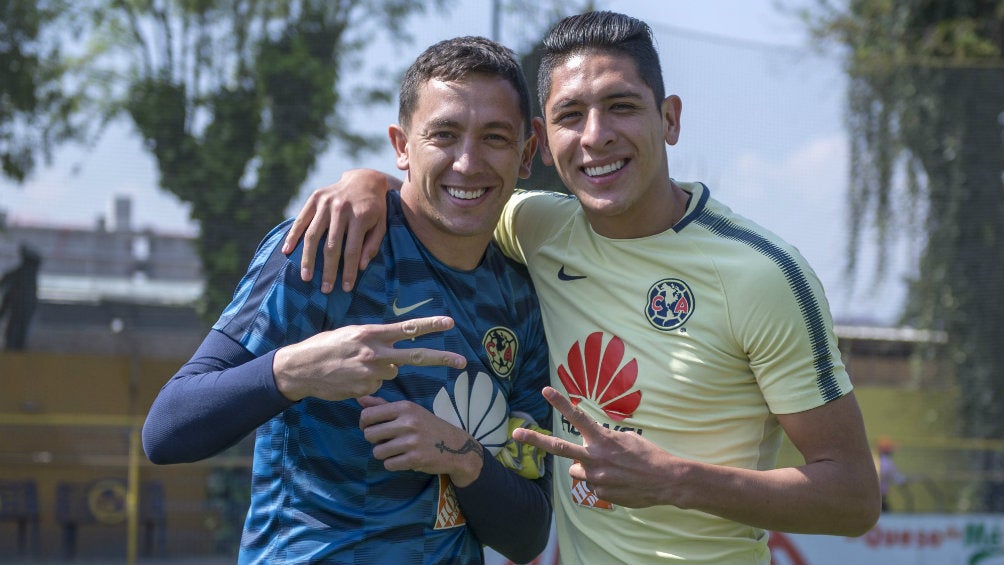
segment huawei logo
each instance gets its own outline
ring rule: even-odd
[[[497,387],[490,376],[480,371],[472,378],[465,370],[455,380],[452,395],[445,386],[438,391],[433,403],[433,411],[435,415],[455,426],[466,430],[494,456],[501,450],[509,438],[508,423],[509,407],[502,390]],[[462,526],[467,523],[452,483],[447,475],[439,475],[439,492],[434,529],[439,530]]]
[[[636,358],[624,363],[624,342],[614,335],[604,346],[604,333],[594,332],[586,337],[584,346],[576,341],[568,351],[566,364],[558,367],[558,376],[566,389],[571,401],[576,405],[583,399],[593,400],[612,420],[620,421],[632,415],[639,405],[642,395],[641,391],[628,392],[636,382],[638,369]]]
[[[509,406],[501,389],[496,386],[490,376],[482,372],[478,372],[473,380],[465,370],[457,378],[454,384],[452,396],[445,386],[440,389],[433,402],[433,411],[435,415],[455,426],[465,430],[484,446],[493,456],[501,450],[509,438],[508,427]]]

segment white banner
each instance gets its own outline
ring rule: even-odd
[[[771,533],[770,544],[773,565],[1004,565],[1004,515],[884,514],[877,525],[864,536],[853,538],[835,536]],[[552,539],[544,553],[533,561],[533,565],[553,565],[557,563],[558,554],[552,526]],[[510,565],[510,562],[492,550],[486,550],[486,565]]]

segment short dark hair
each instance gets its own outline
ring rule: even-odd
[[[426,49],[407,70],[401,83],[399,101],[399,123],[407,129],[410,119],[418,104],[419,90],[429,80],[457,81],[476,73],[498,76],[511,84],[517,93],[523,122],[523,135],[529,137],[532,130],[532,119],[529,88],[523,71],[513,51],[505,46],[483,37],[465,36],[439,42]]]
[[[665,97],[665,88],[658,53],[655,47],[652,30],[645,22],[626,15],[607,11],[594,11],[567,17],[558,22],[547,34],[543,40],[542,56],[538,72],[538,96],[542,112],[546,113],[545,105],[551,89],[551,79],[554,69],[572,56],[590,50],[605,51],[627,56],[634,61],[639,76],[651,90],[658,106]]]

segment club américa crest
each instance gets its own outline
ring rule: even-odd
[[[518,349],[518,343],[515,333],[509,328],[497,326],[487,331],[483,338],[483,345],[488,356],[492,370],[501,378],[508,378],[513,370]]]
[[[681,327],[691,316],[695,307],[694,296],[689,286],[683,280],[672,278],[666,278],[655,283],[649,288],[645,310],[646,317],[655,328],[662,331],[670,331]]]

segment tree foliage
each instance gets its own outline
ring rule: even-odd
[[[926,241],[917,276],[911,282],[904,322],[946,331],[949,339],[948,349],[962,390],[960,433],[977,438],[1004,438],[1004,236],[1004,145],[1002,141],[1004,104],[1004,2],[984,0],[854,0],[838,3],[831,0],[817,0],[816,7],[805,15],[818,38],[833,41],[847,49],[852,170],[850,193],[851,254],[861,248],[860,234],[873,227],[884,252],[898,235]],[[1004,506],[999,492],[993,505]]]
[[[353,107],[391,99],[389,88],[370,85],[346,98],[345,75],[358,65],[363,48],[382,33],[398,41],[405,40],[408,17],[438,3],[415,0],[289,0],[278,2],[259,0],[94,0],[75,4],[75,19],[86,22],[86,44],[76,64],[91,98],[102,102],[101,116],[113,116],[120,111],[129,117],[159,166],[160,186],[190,205],[191,216],[202,227],[197,247],[206,277],[205,315],[210,319],[221,311],[265,231],[283,219],[283,213],[333,138],[349,153],[368,148],[374,142],[347,127],[347,114]]]
[[[61,13],[64,3],[58,0],[42,0],[35,2],[26,2],[19,0],[0,0],[0,170],[2,175],[16,181],[22,181],[34,170],[38,156],[48,157],[53,147],[61,141],[76,136],[73,120],[69,116],[74,108],[75,98],[63,90],[60,80],[62,73],[60,53],[62,45],[58,37],[46,37],[46,28]]]
[[[350,129],[348,116],[374,102],[389,102],[397,85],[373,84],[375,76],[358,77],[363,49],[375,40],[408,41],[407,26],[412,15],[450,5],[443,0],[151,0],[0,0],[0,79],[0,149],[5,175],[20,182],[32,170],[37,156],[46,155],[63,140],[97,141],[106,124],[123,116],[130,120],[159,167],[159,185],[185,203],[202,230],[196,244],[208,284],[201,311],[210,320],[222,309],[264,231],[281,220],[287,206],[332,140],[351,155],[378,142]],[[567,12],[569,5],[557,1],[493,0],[493,15],[520,13],[521,17]],[[513,33],[539,35],[537,27],[521,25]]]

